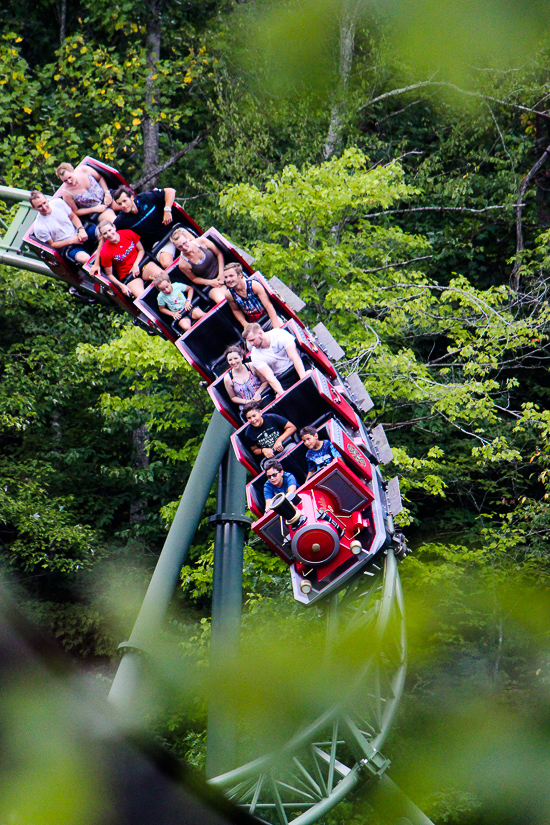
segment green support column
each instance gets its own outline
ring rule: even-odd
[[[212,417],[160,556],[129,640],[118,646],[125,651],[109,694],[109,700],[122,709],[133,710],[141,688],[141,656],[153,649],[182,568],[193,540],[220,463],[227,448],[234,427],[216,410]]]
[[[246,470],[238,461],[230,447],[220,468],[218,487],[218,514],[210,519],[216,522],[216,539],[215,543],[212,612],[211,660],[214,670],[230,661],[238,654],[242,601],[242,581],[243,551],[246,524],[251,521],[245,516],[246,502]],[[236,767],[237,747],[235,721],[231,712],[224,708],[218,698],[210,703],[208,719],[206,773],[209,778]]]

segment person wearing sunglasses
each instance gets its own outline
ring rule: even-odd
[[[293,474],[289,472],[285,472],[281,463],[277,460],[271,459],[265,463],[265,469],[267,480],[264,485],[265,511],[266,513],[271,507],[272,500],[277,493],[283,493],[286,495],[293,493],[297,488],[297,481]]]

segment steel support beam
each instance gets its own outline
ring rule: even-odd
[[[0,250],[0,264],[7,266],[30,271],[46,276],[52,277],[53,274],[50,268],[44,263],[38,260],[22,255],[9,252],[4,252]]]
[[[140,691],[142,670],[141,656],[153,649],[171,598],[194,537],[219,466],[228,445],[230,436],[235,428],[216,410],[212,417],[160,556],[129,640],[120,646],[124,653],[109,694],[110,701],[121,709],[131,710],[137,700]]]
[[[379,781],[374,788],[374,793],[369,799],[376,811],[381,817],[382,821],[394,825],[435,825],[423,812],[390,778],[387,773],[380,777]]]
[[[30,190],[26,190],[2,185],[0,187],[0,200],[17,202],[30,200]]]
[[[246,524],[251,520],[245,517],[246,501],[246,470],[238,461],[232,449],[228,449],[220,468],[218,487],[218,514],[209,520],[216,522],[211,639],[211,666],[216,671],[223,665],[227,666],[238,654],[242,601],[243,551]],[[209,778],[236,767],[237,737],[235,719],[231,709],[224,707],[223,698],[217,697],[210,702],[208,718],[206,773]]]

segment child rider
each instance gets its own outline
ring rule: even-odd
[[[300,437],[307,449],[306,456],[308,471],[307,479],[308,479],[340,455],[329,440],[321,440],[316,429],[312,426],[306,426],[300,430]]]
[[[294,475],[289,472],[285,472],[281,463],[275,459],[271,459],[265,462],[265,470],[267,479],[264,485],[265,513],[271,508],[272,500],[276,494],[281,493],[287,494],[292,493],[297,489],[297,481]]]
[[[192,306],[193,288],[180,282],[172,283],[168,274],[163,273],[154,277],[154,285],[159,291],[157,302],[161,313],[169,316],[178,321],[178,326],[185,331],[191,328],[193,320],[197,320],[206,314],[199,308]]]

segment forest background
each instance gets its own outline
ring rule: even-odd
[[[311,325],[322,319],[346,350],[345,370],[358,369],[376,405],[369,419],[385,423],[406,504],[401,520],[414,553],[401,568],[411,620],[413,657],[403,714],[390,749],[396,771],[436,822],[487,822],[487,798],[469,777],[439,775],[434,765],[457,739],[443,734],[441,721],[460,698],[460,718],[483,719],[488,706],[502,710],[502,733],[521,713],[523,733],[547,724],[549,671],[547,616],[550,468],[548,259],[550,169],[549,80],[545,9],[537,4],[474,4],[462,13],[451,4],[420,3],[412,20],[397,2],[376,9],[360,2],[268,3],[223,0],[176,2],[8,2],[0,10],[0,143],[2,184],[56,191],[55,165],[90,154],[117,167],[136,187],[175,186],[178,200],[203,227],[214,225],[254,255],[260,271],[283,278],[308,304],[301,316]],[[117,644],[127,636],[211,413],[209,395],[174,348],[102,307],[82,305],[51,279],[2,267],[0,271],[0,564],[26,612],[56,637],[67,652],[106,686],[112,676]],[[208,646],[213,549],[206,517],[215,508],[212,497],[173,606],[169,627],[184,648]],[[245,630],[293,607],[285,566],[252,541],[245,550]],[[173,750],[201,767],[204,757],[204,707],[157,718],[157,734]],[[351,804],[332,813],[332,822],[371,815]],[[440,754],[415,773],[419,750]],[[519,779],[515,793],[528,793]]]

